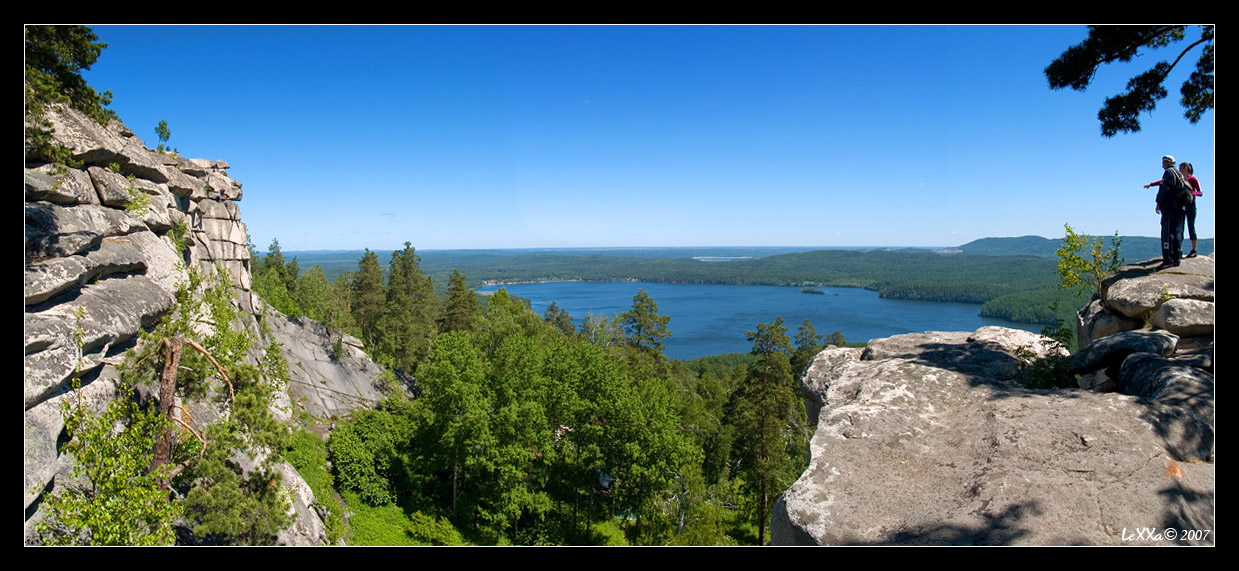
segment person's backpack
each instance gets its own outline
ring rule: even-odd
[[[1173,188],[1171,190],[1171,195],[1179,206],[1186,206],[1191,204],[1195,197],[1192,187],[1186,181],[1182,175],[1177,169],[1171,169],[1174,174]]]

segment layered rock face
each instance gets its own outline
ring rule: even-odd
[[[1025,390],[1017,375],[1016,348],[1041,349],[1039,335],[999,328],[983,328],[973,333],[923,333],[872,340],[865,350],[828,348],[816,357],[802,381],[801,390],[817,428],[810,445],[811,465],[774,505],[771,542],[786,545],[1138,545],[1213,544],[1214,484],[1211,431],[1200,427],[1212,424],[1212,374],[1195,368],[1208,382],[1170,381],[1156,354],[1127,352],[1131,374],[1144,387],[1131,394],[1070,390]],[[1146,333],[1144,341],[1162,347],[1173,334]]]
[[[24,467],[23,494],[27,526],[38,518],[41,498],[68,474],[70,460],[59,454],[58,440],[63,433],[61,402],[70,395],[72,378],[81,378],[83,400],[98,412],[103,410],[114,393],[119,375],[114,366],[143,329],[149,329],[172,307],[176,285],[185,278],[181,263],[207,270],[227,268],[237,295],[234,303],[243,310],[243,324],[258,340],[251,356],[257,359],[274,341],[283,346],[293,377],[281,402],[296,400],[317,416],[340,415],[381,398],[380,368],[365,357],[357,340],[344,335],[349,354],[339,360],[328,357],[332,343],[340,334],[309,320],[291,320],[268,308],[252,291],[246,229],[237,203],[243,196],[240,183],[228,177],[228,163],[151,152],[133,132],[115,120],[105,128],[70,108],[53,110],[54,140],[86,164],[79,168],[42,164],[25,165]],[[322,543],[326,529],[312,508],[313,494],[293,469],[286,465],[280,469],[296,503],[297,522],[280,537],[282,542],[296,544]],[[211,418],[209,405],[188,402],[196,420]],[[81,328],[81,355],[74,340],[74,329]],[[284,419],[290,418],[287,407],[275,411]],[[146,208],[125,208],[135,203],[147,203]],[[265,313],[266,330],[256,320]]]

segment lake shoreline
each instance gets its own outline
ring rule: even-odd
[[[1022,324],[978,315],[979,304],[883,298],[877,291],[855,287],[831,287],[830,295],[804,295],[800,286],[702,284],[668,284],[660,282],[559,280],[520,284],[496,284],[478,288],[479,293],[488,294],[503,288],[511,295],[529,300],[531,309],[541,315],[552,302],[569,313],[578,327],[585,315],[615,316],[629,310],[637,290],[645,290],[659,306],[658,314],[670,317],[669,328],[673,335],[664,342],[668,358],[688,360],[710,355],[730,353],[746,353],[752,348],[744,333],[754,330],[758,323],[769,323],[782,316],[790,338],[806,319],[810,320],[818,334],[825,335],[837,330],[853,342],[907,333],[930,331],[973,331],[986,325],[996,325],[1038,333],[1042,326],[1038,324]]]

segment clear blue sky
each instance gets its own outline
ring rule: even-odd
[[[951,246],[988,236],[1062,236],[1064,222],[1091,234],[1159,235],[1152,191],[1141,186],[1161,177],[1160,157],[1167,153],[1192,162],[1205,190],[1196,226],[1202,238],[1214,236],[1215,129],[1213,111],[1195,126],[1183,120],[1178,90],[1199,52],[1186,57],[1166,83],[1171,95],[1141,119],[1143,132],[1103,139],[1096,116],[1105,97],[1121,92],[1128,78],[1177,53],[1186,42],[1100,69],[1088,92],[1050,91],[1042,70],[1053,58],[1088,35],[1085,26],[981,27],[331,27],[93,26],[107,48],[85,78],[98,89],[114,91],[113,109],[152,148],[158,142],[153,126],[167,119],[173,145],[185,156],[228,161],[244,189],[242,216],[261,251],[276,237],[284,249],[396,249],[409,240],[417,249],[714,245],[843,246]]]

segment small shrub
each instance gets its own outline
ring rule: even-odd
[[[124,208],[129,214],[139,215],[144,214],[151,204],[151,197],[139,189],[136,184],[136,177],[132,174],[127,177],[129,184],[127,191],[129,199]]]
[[[1048,389],[1059,388],[1075,388],[1079,386],[1078,377],[1070,372],[1070,357],[1061,354],[1060,350],[1066,347],[1073,337],[1073,333],[1063,320],[1059,320],[1055,326],[1048,326],[1042,330],[1042,335],[1047,338],[1041,341],[1042,346],[1051,352],[1046,357],[1040,358],[1027,346],[1018,348],[1014,356],[1020,361],[1019,376],[1028,388]]]
[[[172,241],[178,255],[183,256],[187,246],[186,241],[186,237],[188,233],[188,228],[183,218],[176,222],[168,232],[168,236]]]
[[[1058,272],[1061,278],[1060,289],[1074,288],[1078,294],[1090,288],[1095,293],[1100,292],[1102,280],[1107,276],[1116,272],[1123,263],[1120,253],[1121,239],[1116,231],[1111,248],[1107,249],[1103,239],[1083,234],[1076,234],[1069,224],[1065,224],[1065,235],[1061,247],[1056,253],[1058,257]]]

